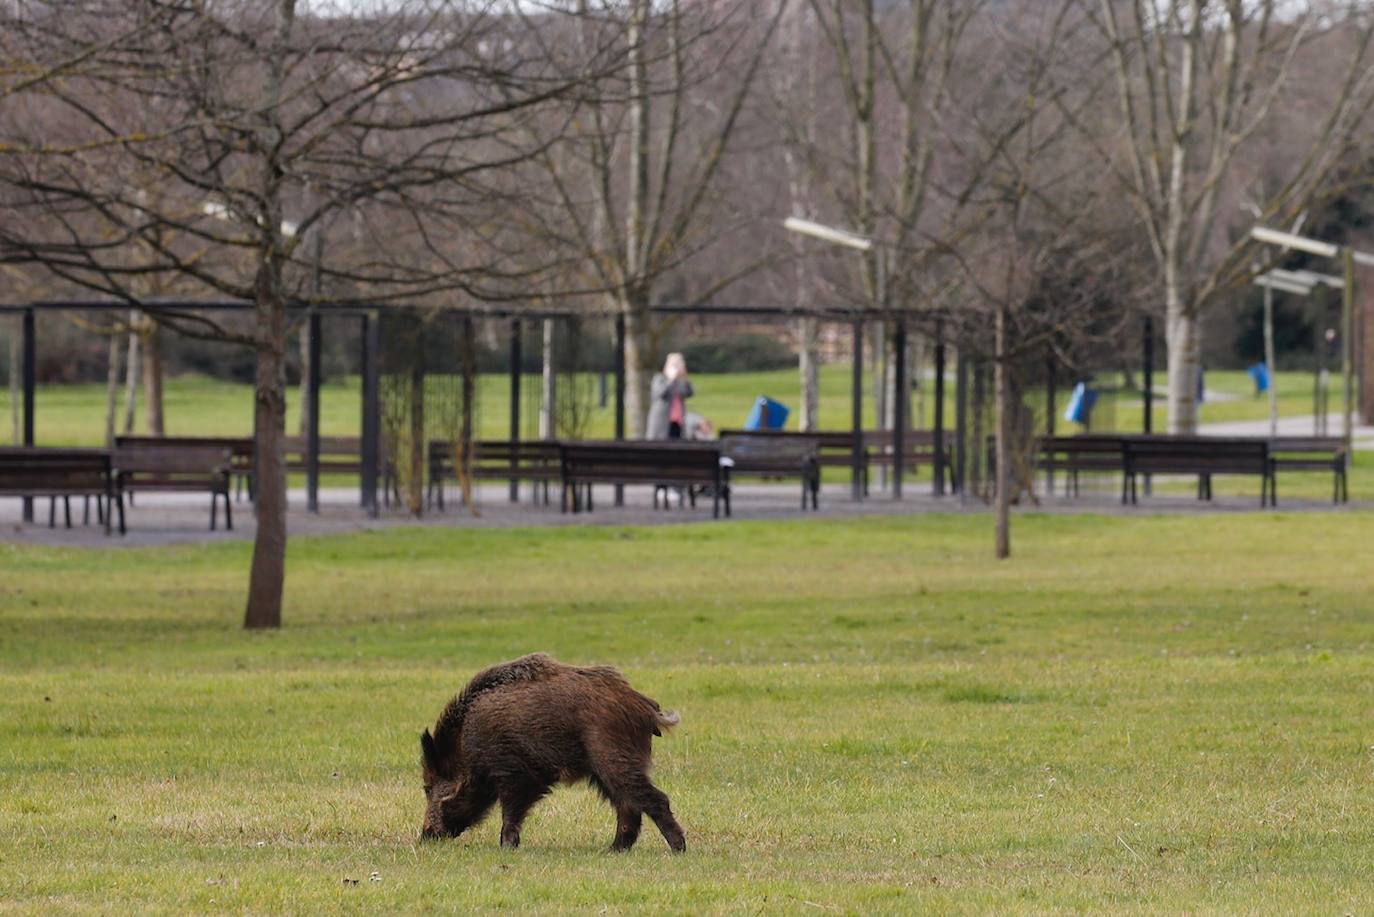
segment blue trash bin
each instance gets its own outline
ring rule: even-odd
[[[744,430],[755,431],[774,431],[783,429],[791,410],[786,406],[765,396],[758,396],[749,414],[744,426]]]
[[[1091,412],[1098,396],[1097,390],[1088,387],[1086,383],[1080,382],[1074,387],[1064,415],[1065,420],[1086,426],[1090,425]]]
[[[1270,385],[1270,375],[1266,363],[1263,361],[1250,366],[1247,370],[1255,385],[1256,395],[1262,394],[1268,390]]]

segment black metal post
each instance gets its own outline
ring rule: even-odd
[[[933,495],[938,497],[945,495],[945,484],[946,466],[944,453],[945,449],[944,411],[946,350],[943,335],[943,322],[936,321],[936,340],[934,354],[934,371],[935,375],[934,394],[933,445]]]
[[[363,317],[362,370],[362,446],[361,450],[362,476],[362,502],[370,517],[375,518],[379,515],[378,481],[380,464],[380,366],[381,318],[379,314]]]
[[[1143,432],[1147,434],[1152,433],[1153,397],[1153,384],[1154,342],[1153,319],[1148,316],[1143,319],[1143,370],[1142,374],[1143,388]]]
[[[962,504],[966,494],[967,470],[967,407],[969,383],[970,363],[962,348],[957,355],[956,402],[955,486]]]
[[[312,307],[308,320],[308,355],[307,406],[309,422],[306,433],[307,465],[307,510],[313,513],[319,513],[320,411],[321,363],[321,345],[322,322],[320,313]]]
[[[863,475],[864,471],[862,417],[863,355],[863,321],[855,321],[853,327],[851,398],[852,462],[851,470],[852,478],[852,498],[857,502],[863,499]]]
[[[23,405],[22,442],[25,447],[32,447],[35,443],[36,350],[35,310],[27,307],[22,314],[22,364],[21,369],[23,392],[22,399]],[[24,522],[32,522],[34,517],[33,498],[25,497],[22,506],[22,517]]]
[[[522,334],[520,319],[512,319],[510,329],[509,361],[510,415],[510,438],[513,443],[521,440],[521,382],[523,355],[522,350]],[[513,477],[509,481],[509,502],[518,502],[519,480]],[[513,451],[511,456],[512,468],[515,464],[515,455]]]
[[[625,439],[626,350],[626,324],[624,314],[615,317],[614,332],[615,413],[615,439],[619,441]],[[624,487],[618,484],[615,488],[615,506],[624,506]]]
[[[1143,370],[1142,374],[1143,394],[1143,431],[1147,436],[1153,432],[1153,397],[1154,332],[1153,319],[1147,315],[1143,321]],[[1149,497],[1152,493],[1152,475],[1146,474],[1143,482],[1144,494]]]
[[[901,500],[903,492],[904,457],[906,441],[906,431],[908,420],[906,408],[908,398],[906,357],[907,343],[907,332],[905,322],[899,319],[895,322],[894,333],[894,407],[892,432],[893,444],[893,500]]]
[[[1056,364],[1052,353],[1046,358],[1046,431],[1047,437],[1054,437],[1056,430]],[[1052,496],[1054,492],[1055,474],[1053,458],[1054,453],[1052,449],[1048,454],[1048,459],[1046,463],[1046,493]]]

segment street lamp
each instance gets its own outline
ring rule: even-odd
[[[1270,374],[1267,390],[1268,394],[1271,437],[1276,437],[1278,432],[1278,412],[1275,379],[1276,362],[1274,342],[1274,313],[1273,292],[1278,291],[1305,297],[1310,296],[1316,286],[1321,285],[1339,289],[1344,286],[1343,280],[1337,276],[1305,270],[1292,271],[1274,268],[1254,278],[1253,283],[1263,289],[1263,335],[1265,364]],[[1325,427],[1325,417],[1314,416],[1314,434]],[[1323,380],[1319,377],[1317,381],[1318,391],[1323,390]],[[1314,394],[1314,415],[1320,400]]]
[[[1343,434],[1347,450],[1351,448],[1353,433],[1354,380],[1353,371],[1355,264],[1374,267],[1374,255],[1309,237],[1256,225],[1250,232],[1251,238],[1263,243],[1303,252],[1325,258],[1341,258],[1343,270],[1340,285],[1342,292],[1342,369],[1344,402],[1343,409]],[[1307,272],[1288,272],[1293,275],[1311,273],[1313,279],[1308,283],[1295,282],[1294,286],[1307,286],[1307,293],[1318,282],[1334,286],[1334,277]],[[1292,276],[1276,278],[1276,282],[1292,282]]]
[[[800,217],[790,216],[783,221],[784,229],[864,253],[874,252],[876,259],[876,299],[880,309],[886,311],[886,259],[884,249],[874,240],[850,231],[833,227]],[[861,323],[856,322],[853,351],[852,390],[852,493],[854,501],[859,502],[863,497],[862,377],[862,340]],[[900,499],[902,494],[902,476],[904,405],[899,403],[895,412],[893,466],[894,476],[894,499]],[[898,401],[902,401],[904,380],[898,379]],[[905,346],[904,333],[900,345]]]

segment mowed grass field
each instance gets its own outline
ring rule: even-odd
[[[549,530],[398,530],[292,542],[285,629],[260,635],[238,630],[249,545],[88,551],[0,546],[0,913],[375,913],[504,911],[554,913],[1370,913],[1374,908],[1370,858],[1374,803],[1374,570],[1368,559],[1368,513],[1183,517],[1018,516],[1014,559],[993,564],[986,518],[944,516]],[[630,855],[608,855],[614,817],[588,788],[560,788],[532,814],[519,852],[500,851],[494,821],[453,842],[417,843],[422,806],[416,736],[478,667],[530,651],[621,666],[636,686],[682,714],[681,728],[656,744],[656,775],[689,834],[688,854],[674,858],[650,827]]]

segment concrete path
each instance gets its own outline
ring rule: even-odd
[[[621,525],[712,523],[710,500],[699,499],[697,508],[652,509],[649,487],[627,487],[625,507],[614,507],[612,487],[596,488],[594,513],[560,513],[555,490],[550,505],[530,502],[528,487],[522,488],[520,503],[511,504],[504,484],[479,487],[473,511],[450,502],[445,513],[431,512],[418,519],[393,507],[374,520],[359,508],[356,489],[327,489],[321,492],[321,510],[317,515],[304,511],[304,492],[293,490],[287,528],[291,536],[338,534],[408,527],[500,528],[526,526]],[[48,500],[36,501],[34,525],[22,523],[19,499],[0,498],[0,542],[104,548],[116,548],[251,540],[256,529],[249,503],[235,503],[234,531],[209,531],[209,497],[187,494],[144,494],[126,511],[128,535],[105,537],[99,525],[81,525],[81,500],[73,500],[74,528],[64,529],[60,503],[55,528],[48,528]],[[745,483],[734,487],[733,520],[813,521],[830,519],[942,513],[990,513],[988,505],[978,498],[932,497],[928,485],[908,486],[904,501],[895,502],[890,494],[876,492],[860,504],[852,501],[847,483],[824,486],[818,512],[801,511],[798,486]],[[1259,512],[1258,497],[1222,497],[1207,505],[1187,495],[1162,495],[1149,498],[1139,507],[1121,507],[1117,487],[1087,483],[1080,498],[1051,497],[1034,506],[1018,506],[1015,512],[1089,513],[1131,516],[1146,514]],[[1282,511],[1341,512],[1374,508],[1367,501],[1337,508],[1324,501],[1285,500]]]
[[[1251,436],[1268,436],[1270,431],[1269,419],[1202,424],[1199,429],[1203,433],[1209,435]],[[1300,436],[1314,435],[1314,414],[1279,418],[1277,426],[1279,435]],[[1354,448],[1362,450],[1374,449],[1374,426],[1361,425],[1357,423],[1353,434]],[[1327,436],[1341,436],[1343,420],[1341,413],[1337,412],[1327,415]]]

